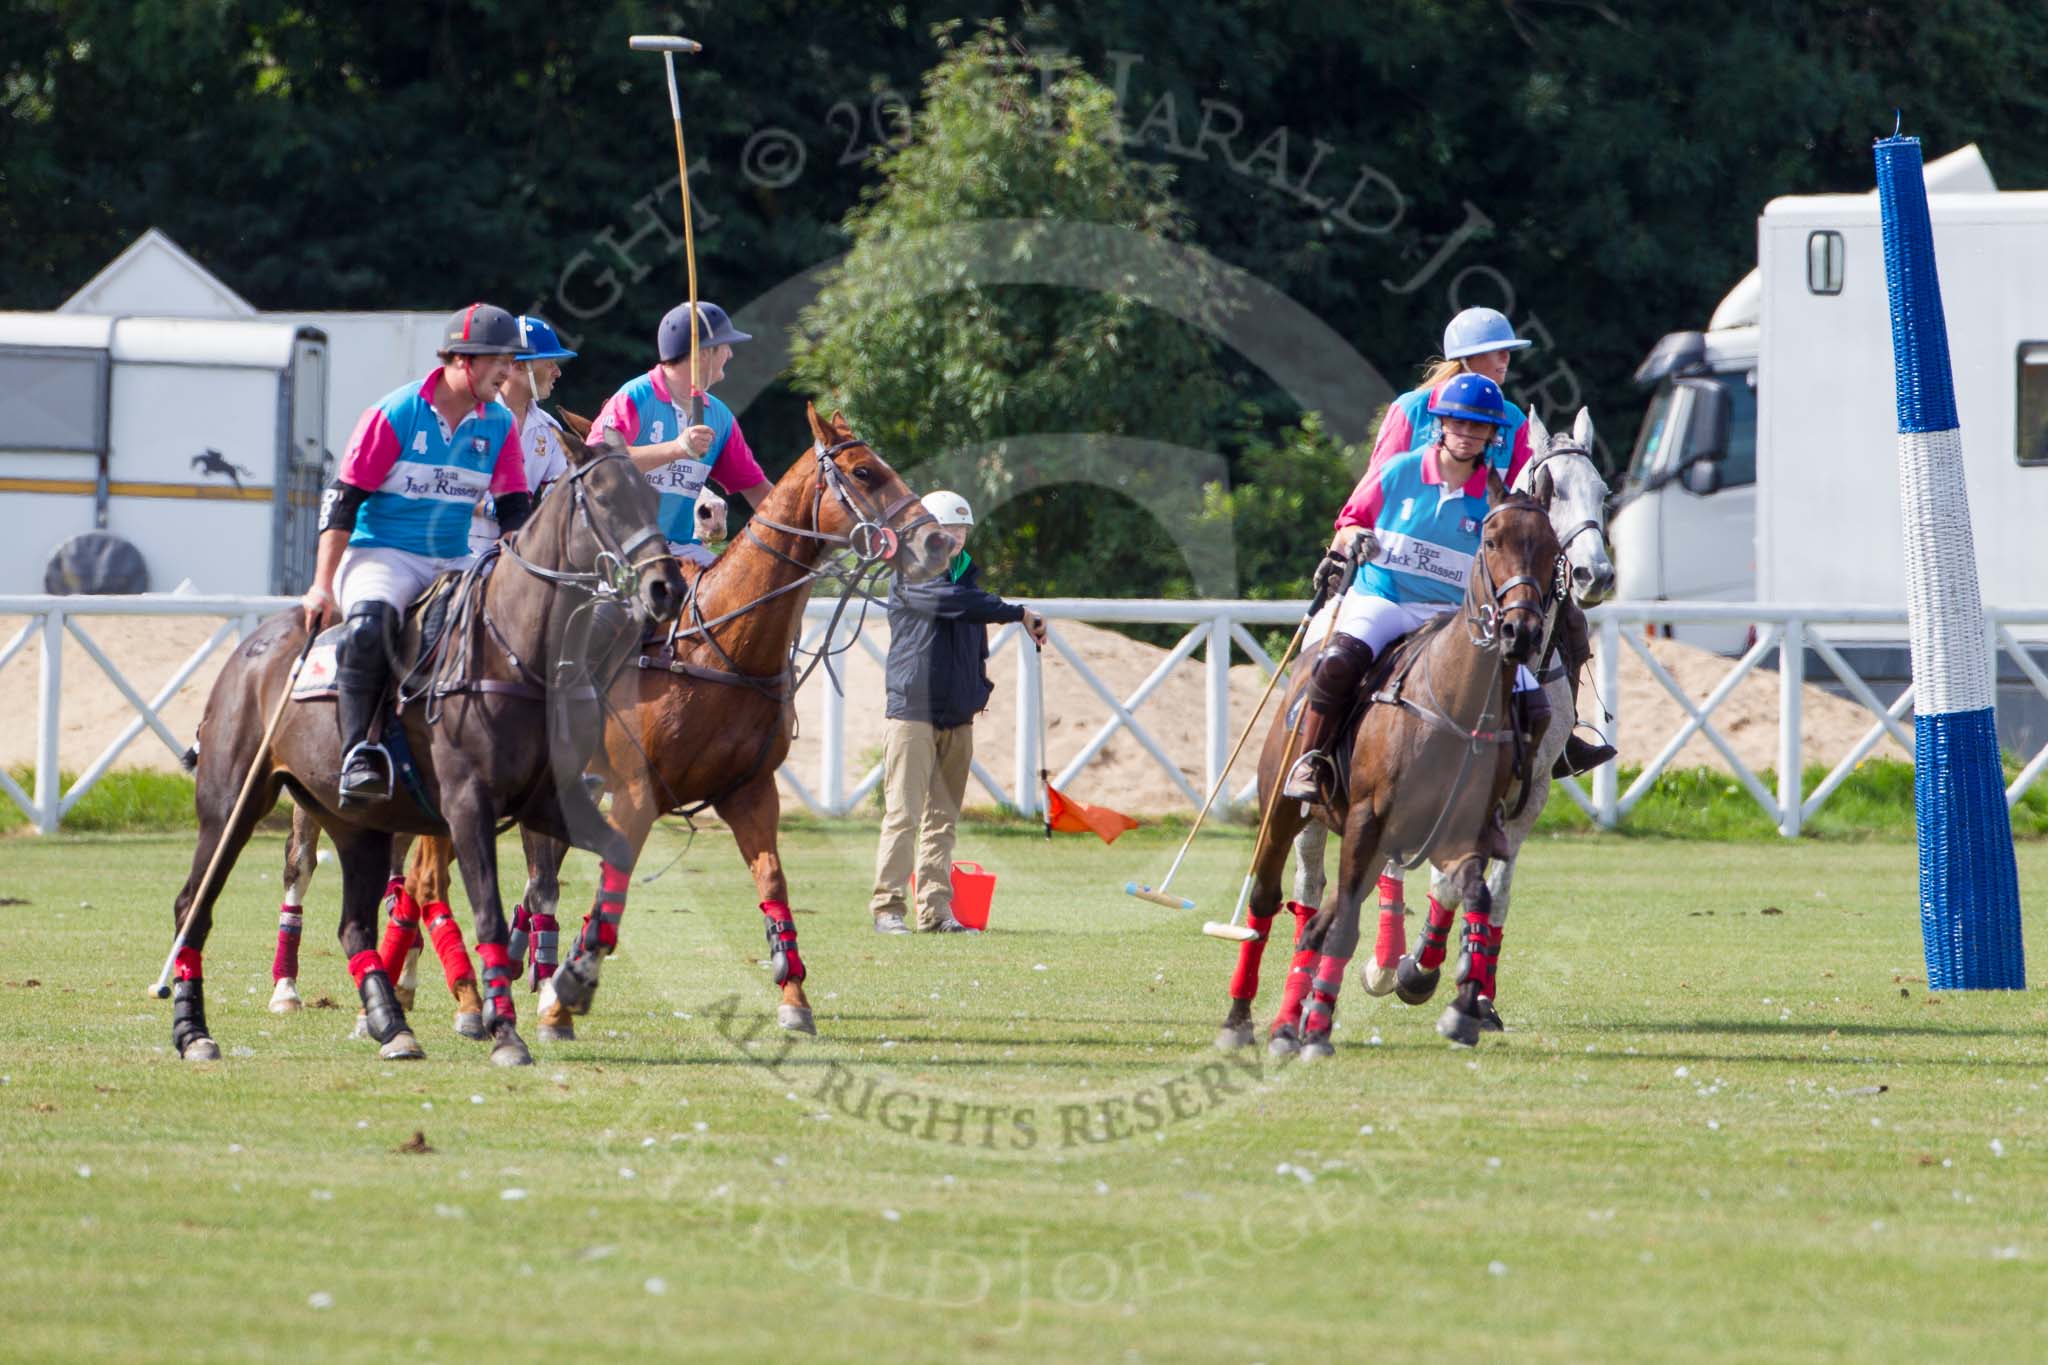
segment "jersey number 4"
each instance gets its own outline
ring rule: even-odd
[[[424,454],[428,453],[428,446],[426,433],[422,431],[415,433],[412,445],[412,449],[415,453]]]

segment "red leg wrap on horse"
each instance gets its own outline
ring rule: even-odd
[[[630,875],[613,867],[608,863],[601,863],[600,885],[591,915],[585,916],[583,941],[587,945],[598,947],[608,953],[616,947],[619,922],[623,912],[626,895],[630,882]],[[596,942],[591,943],[594,929]]]
[[[478,943],[477,954],[483,965],[483,990],[487,1015],[510,1021],[516,1020],[516,1012],[509,987],[514,968],[508,945]]]
[[[797,934],[790,908],[785,901],[760,902],[760,908],[767,921],[766,929],[776,983],[781,984],[786,981],[803,982],[807,973],[798,951]]]
[[[382,961],[378,951],[366,950],[353,955],[349,960],[348,971],[358,990],[361,990],[364,978],[369,971],[382,970]]]
[[[1254,940],[1240,944],[1238,959],[1229,987],[1230,998],[1249,1002],[1256,998],[1261,963],[1268,936],[1275,917],[1252,915],[1248,917],[1248,925],[1259,936]]]
[[[287,904],[280,911],[276,950],[273,963],[273,980],[294,979],[298,976],[298,952],[302,931],[303,915],[299,907]]]
[[[1401,878],[1383,874],[1377,880],[1377,888],[1381,906],[1399,908],[1404,907],[1404,884]]]
[[[1391,969],[1397,965],[1400,958],[1406,951],[1405,928],[1405,911],[1397,907],[1392,909],[1384,908],[1380,911],[1375,948],[1374,960],[1379,967]]]
[[[1503,926],[1488,925],[1487,942],[1491,951],[1483,958],[1484,972],[1481,983],[1481,992],[1497,1002],[1499,956],[1504,930]]]
[[[425,907],[425,915],[433,946],[443,965],[444,974],[452,990],[461,982],[475,979],[475,971],[471,964],[459,925],[447,903],[435,902]]]
[[[1341,988],[1344,970],[1350,959],[1323,955],[1315,962],[1311,978],[1310,993],[1304,1025],[1306,1030],[1313,1033],[1326,1033],[1330,1030],[1338,993]]]
[[[401,976],[407,956],[420,942],[420,908],[404,889],[402,881],[395,879],[387,889],[387,904],[391,912],[378,952],[387,976],[396,981]]]
[[[1489,927],[1486,916],[1468,910],[1464,916],[1463,942],[1468,958],[1471,977],[1479,986],[1482,993],[1486,993],[1487,957],[1483,950],[1486,946]]]
[[[1285,904],[1285,908],[1293,915],[1295,922],[1294,944],[1298,949],[1308,924],[1316,912],[1315,907],[1307,906],[1289,899]]]
[[[1299,1022],[1304,1000],[1308,994],[1313,968],[1320,955],[1315,949],[1301,949],[1294,954],[1285,983],[1280,1008],[1274,1023],[1291,1025]]]
[[[559,941],[558,920],[556,916],[534,913],[530,921],[530,939],[532,958],[531,988],[535,990],[555,972],[558,963]]]
[[[1428,902],[1427,916],[1416,964],[1425,970],[1441,967],[1447,952],[1448,938],[1454,912],[1443,907],[1433,895]]]
[[[200,950],[186,946],[179,949],[175,956],[174,965],[174,975],[177,980],[199,980],[203,977],[201,954]]]

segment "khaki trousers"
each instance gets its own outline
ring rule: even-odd
[[[966,789],[972,754],[972,724],[940,729],[926,722],[887,720],[885,726],[883,793],[885,808],[879,844],[871,915],[905,914],[907,885],[913,865],[917,875],[916,927],[922,931],[935,930],[951,916],[950,872],[958,817]]]

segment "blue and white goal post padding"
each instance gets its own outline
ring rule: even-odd
[[[1921,916],[1929,989],[2024,989],[2025,973],[2017,873],[1996,728],[1993,665],[1981,599],[1947,333],[1937,274],[1919,138],[1895,136],[1875,142],[1875,158],[1897,380],[1898,449],[1915,705],[1915,786]]]

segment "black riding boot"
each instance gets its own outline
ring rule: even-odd
[[[1553,779],[1582,775],[1615,758],[1616,750],[1610,744],[1590,742],[1579,735],[1576,728],[1578,699],[1584,666],[1591,658],[1590,631],[1583,612],[1574,602],[1566,600],[1560,609],[1557,651],[1564,668],[1572,703],[1571,721],[1574,727],[1552,769]]]
[[[1314,800],[1320,798],[1322,779],[1335,773],[1325,746],[1333,729],[1355,698],[1360,685],[1374,661],[1374,651],[1362,641],[1341,633],[1335,635],[1317,658],[1311,678],[1307,702],[1307,715],[1303,717],[1302,755],[1288,773],[1281,794],[1289,799]]]
[[[367,737],[391,674],[390,649],[397,636],[397,611],[387,603],[369,602],[357,604],[348,617],[337,677],[337,709],[342,741],[343,764],[339,782],[340,804],[345,807],[388,799],[392,792],[392,761],[381,745],[370,745]]]

